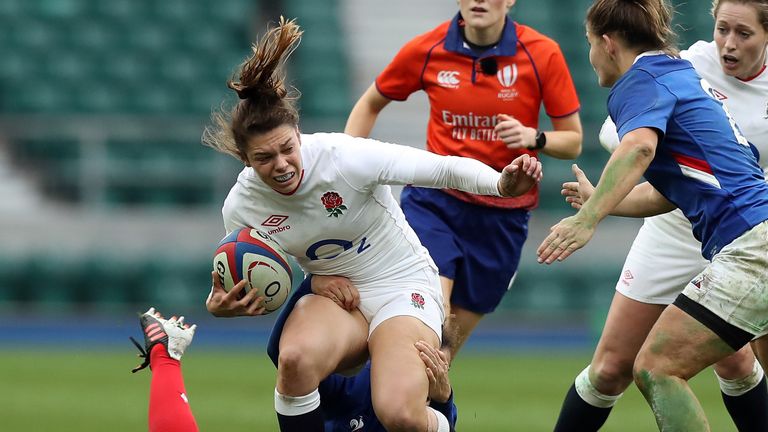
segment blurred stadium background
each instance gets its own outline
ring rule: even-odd
[[[202,304],[210,288],[210,255],[223,233],[219,208],[240,167],[239,163],[200,145],[200,136],[212,109],[233,101],[224,84],[267,23],[282,15],[298,19],[306,34],[289,67],[292,83],[301,90],[302,128],[304,132],[341,130],[353,103],[405,41],[454,16],[457,6],[452,0],[109,0],[1,0],[0,5],[0,219],[0,389],[0,430],[142,430],[148,377],[128,377],[132,352],[126,336],[139,334],[134,313],[151,305],[202,323],[194,348],[204,352],[188,359],[188,386],[194,398],[213,401],[194,406],[206,430],[268,430],[274,428],[271,399],[272,371],[261,353],[272,317],[245,320],[211,320]],[[559,198],[560,183],[571,178],[570,163],[544,157],[545,174],[541,204],[531,220],[531,234],[516,283],[498,312],[482,323],[455,370],[464,430],[546,430],[553,425],[563,393],[586,363],[610,301],[623,259],[638,226],[638,221],[607,219],[593,242],[567,262],[550,267],[535,264],[533,251],[550,225],[573,211]],[[510,16],[556,39],[564,51],[580,95],[585,136],[580,164],[595,181],[607,156],[595,139],[605,112],[606,91],[598,87],[587,56],[582,18],[590,0],[519,0]],[[382,140],[423,147],[427,115],[426,98],[421,93],[384,111],[373,135]],[[708,1],[675,2],[681,47],[712,35]],[[636,391],[611,420],[608,431],[648,430],[654,424]],[[706,378],[702,391],[711,403],[717,430],[728,430],[714,380]],[[487,375],[488,370],[511,375],[503,384]],[[250,379],[255,368],[264,384]]]

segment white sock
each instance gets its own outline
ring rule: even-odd
[[[437,429],[433,432],[450,432],[450,425],[448,419],[440,412],[430,407],[427,407],[428,411],[431,411],[434,415],[437,421]]]
[[[743,395],[757,386],[762,380],[764,376],[764,372],[757,360],[755,360],[752,373],[743,378],[731,380],[725,379],[721,377],[715,372],[722,392],[729,396],[735,397]]]
[[[282,395],[275,388],[275,409],[277,413],[286,416],[296,416],[308,413],[316,409],[320,406],[320,395],[318,389],[306,395],[297,397]]]
[[[623,393],[614,396],[600,393],[594,386],[589,379],[589,372],[590,366],[587,366],[577,377],[575,380],[575,388],[580,397],[586,402],[591,405],[600,408],[611,408],[623,394]]]

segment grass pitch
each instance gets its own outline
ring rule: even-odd
[[[150,374],[148,370],[132,375],[129,370],[137,364],[131,347],[126,343],[126,350],[100,352],[48,350],[0,350],[0,431],[114,432],[146,430]],[[573,379],[589,361],[589,355],[553,351],[544,353],[488,354],[463,352],[453,364],[451,372],[459,411],[458,431],[462,432],[479,431],[552,431],[564,395]],[[183,364],[187,393],[201,431],[277,431],[273,404],[274,370],[264,354],[257,351],[241,352],[228,350],[196,349],[193,345]],[[632,386],[619,402],[603,430],[621,432],[657,430],[652,415],[637,389]],[[735,431],[722,403],[715,377],[710,370],[706,370],[691,382],[706,411],[714,431]]]

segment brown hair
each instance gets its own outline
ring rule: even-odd
[[[203,144],[244,161],[248,139],[253,135],[264,133],[286,124],[296,127],[299,118],[295,102],[298,98],[297,93],[286,88],[284,75],[282,69],[286,60],[297,47],[301,39],[302,31],[294,20],[286,21],[282,16],[279,25],[270,29],[252,48],[252,55],[243,62],[239,69],[239,81],[227,80],[227,87],[235,91],[241,100],[230,110],[221,109],[213,113],[212,118],[213,125],[206,128],[202,138]]]
[[[734,3],[752,6],[756,9],[757,15],[757,19],[760,23],[765,31],[768,31],[768,1],[764,0],[713,0],[711,11],[713,18],[717,19],[717,14],[721,5],[725,3]]]
[[[669,54],[677,55],[675,34],[671,28],[671,17],[673,12],[670,6],[663,0],[596,0],[587,11],[586,22],[590,32],[598,36],[612,33],[617,35],[626,43],[628,47],[642,51],[661,50]]]

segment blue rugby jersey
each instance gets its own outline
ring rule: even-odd
[[[639,57],[631,68],[613,85],[608,100],[608,111],[617,128],[620,139],[627,133],[640,128],[656,129],[660,138],[654,159],[644,174],[646,179],[671,202],[679,207],[692,224],[694,236],[702,243],[702,255],[709,260],[723,247],[757,224],[768,219],[768,186],[753,152],[722,104],[713,97],[711,88],[706,81],[700,78],[688,61],[657,53],[648,53]]]

